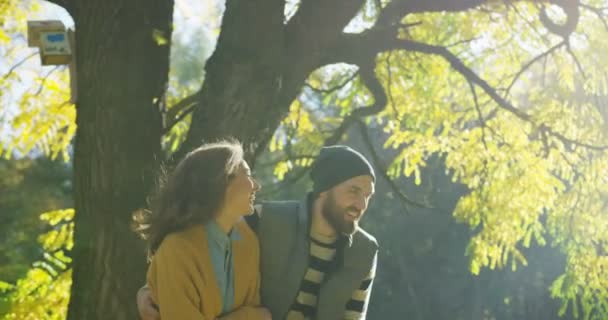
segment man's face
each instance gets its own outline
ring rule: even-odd
[[[374,192],[374,181],[371,176],[366,175],[355,177],[345,181],[329,190],[321,193],[323,198],[322,214],[332,227],[338,232],[344,234],[353,234],[358,226],[359,221],[364,214],[368,206],[369,201]]]

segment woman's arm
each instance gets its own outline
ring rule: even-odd
[[[168,320],[176,319],[199,320],[207,320],[200,311],[200,301],[199,291],[196,287],[195,282],[201,278],[200,271],[196,269],[194,261],[194,253],[189,250],[190,244],[180,238],[168,236],[163,241],[161,246],[155,255],[148,271],[148,282],[152,290],[153,297],[159,308],[161,319]]]

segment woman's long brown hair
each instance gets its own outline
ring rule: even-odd
[[[243,159],[243,152],[241,144],[232,140],[225,140],[220,142],[205,144],[189,153],[178,164],[171,174],[167,175],[163,173],[159,182],[159,188],[151,200],[151,210],[141,210],[133,214],[135,232],[148,242],[148,253],[150,257],[154,254],[166,236],[171,233],[182,230],[197,224],[203,224],[213,219],[223,204],[228,184],[242,163]]]

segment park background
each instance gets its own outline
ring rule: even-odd
[[[146,265],[144,246],[129,229],[132,212],[146,206],[146,196],[152,191],[161,165],[169,166],[199,143],[229,136],[240,139],[263,187],[261,199],[299,199],[310,187],[307,169],[323,144],[348,143],[368,156],[378,171],[376,194],[361,225],[378,239],[382,249],[367,319],[608,319],[608,123],[608,2],[601,0],[508,1],[486,0],[303,0],[299,1],[89,0],[1,0],[0,9],[0,319],[135,319],[135,291],[143,284]],[[59,20],[76,31],[71,65],[41,66],[39,50],[27,46],[27,20]]]

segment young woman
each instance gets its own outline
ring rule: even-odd
[[[147,275],[147,281],[154,299],[159,309],[162,320],[185,319],[270,319],[270,313],[260,306],[259,285],[260,281],[258,240],[242,217],[253,212],[254,195],[261,187],[252,177],[248,165],[243,158],[243,150],[239,143],[227,141],[204,145],[188,154],[177,166],[160,189],[152,205],[152,209],[135,216],[137,232],[148,241],[151,260]]]

